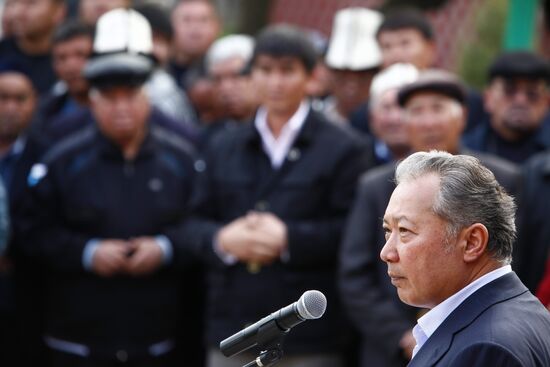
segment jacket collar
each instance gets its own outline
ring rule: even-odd
[[[438,362],[445,354],[450,349],[454,335],[473,323],[477,317],[494,304],[508,300],[528,291],[514,272],[505,275],[484,286],[469,297],[458,307],[454,310],[425,343],[415,356],[408,366],[411,367],[421,367],[432,366]]]
[[[100,153],[105,156],[111,158],[125,160],[121,148],[115,143],[106,136],[96,127],[95,128],[97,133],[96,138],[98,142],[97,147]],[[155,147],[155,142],[150,130],[151,128],[150,123],[147,123],[146,129],[145,136],[139,148],[138,153],[135,160],[153,154]]]
[[[300,146],[309,144],[314,138],[314,135],[317,129],[315,125],[320,118],[314,110],[310,108],[303,125],[301,130],[295,140],[294,145]],[[247,125],[243,137],[248,144],[255,147],[261,147],[262,141],[260,134],[254,124],[255,116]]]

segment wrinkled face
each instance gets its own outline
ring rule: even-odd
[[[66,83],[71,94],[80,94],[87,93],[88,87],[88,83],[82,75],[82,72],[86,63],[92,52],[92,39],[87,36],[78,36],[55,44],[52,50],[52,56],[53,66],[58,78]]]
[[[107,89],[99,90],[95,89],[91,90],[90,95],[91,108],[97,122],[99,128],[105,136],[116,142],[123,143],[131,140],[142,133],[145,128],[150,112],[150,104],[143,87],[139,87],[115,86]]]
[[[548,104],[549,98],[548,89],[543,79],[534,80],[522,78],[513,78],[509,79],[499,78],[495,78],[488,88],[485,94],[485,106],[491,117],[491,123],[495,130],[501,133],[504,138],[520,138],[533,132],[539,128],[548,109]]]
[[[386,242],[380,254],[381,259],[387,263],[389,276],[393,285],[397,288],[398,296],[404,303],[418,307],[432,308],[459,290],[464,283],[463,258],[456,239],[448,236],[447,231],[447,222],[437,215],[432,210],[439,188],[439,177],[434,174],[429,174],[412,181],[399,184],[392,195],[384,216],[383,225],[386,238]]]
[[[15,0],[13,5],[12,14],[12,21],[14,35],[17,37],[31,38],[38,37],[43,37],[50,34],[63,19],[65,14],[65,8],[62,2],[58,2],[54,0]]]
[[[247,117],[256,104],[257,97],[250,76],[241,75],[241,71],[245,68],[245,60],[239,57],[234,57],[229,59],[221,61],[211,66],[209,73],[213,81],[220,103],[220,108],[224,110],[224,114],[240,120]]]
[[[36,98],[34,90],[30,81],[25,75],[15,73],[0,73],[0,140],[7,141],[14,141],[29,125],[32,119],[36,105]]]
[[[409,136],[409,142],[413,151],[427,151],[435,149],[455,153],[459,151],[460,138],[465,125],[464,111],[460,104],[448,97],[437,93],[425,91],[427,92],[417,92],[410,97],[405,106],[405,116],[407,132]]]
[[[262,105],[268,110],[268,113],[285,114],[293,114],[298,108],[302,100],[306,97],[307,91],[307,86],[311,76],[299,58],[290,56],[276,57],[265,55],[258,55],[253,66],[252,77]]]
[[[435,57],[435,47],[432,41],[425,39],[420,31],[413,28],[406,28],[397,30],[385,30],[378,35],[378,41],[382,54],[384,68],[397,63],[411,63],[419,69],[425,69],[433,66]]]
[[[220,32],[220,25],[215,10],[212,5],[205,1],[192,1],[190,2],[181,2],[174,10],[172,14],[172,24],[174,31],[174,46],[178,52],[181,52],[191,59],[203,56]]]
[[[94,25],[97,21],[100,16],[111,10],[123,7],[128,7],[130,2],[129,0],[80,0],[79,7],[79,15],[81,20],[85,23],[90,25]]]
[[[359,105],[367,100],[369,96],[370,87],[374,72],[369,70],[365,71],[339,70],[331,69],[332,80],[331,85],[331,90],[337,101],[339,106],[339,110],[347,115],[354,111]]]
[[[394,148],[398,149],[409,146],[409,140],[404,120],[404,112],[397,102],[398,89],[391,89],[382,93],[374,102],[370,107],[372,117],[370,124],[373,134],[379,139],[387,144],[390,149]]]

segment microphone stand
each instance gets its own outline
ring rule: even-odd
[[[282,348],[284,339],[289,330],[281,330],[277,325],[275,321],[272,321],[262,326],[262,330],[259,334],[262,336],[258,341],[258,345],[262,350],[259,356],[254,360],[242,367],[266,367],[275,365],[283,356],[283,352]]]
[[[283,353],[280,348],[274,348],[264,351],[262,351],[258,357],[254,360],[242,367],[266,367],[275,365],[282,357]]]

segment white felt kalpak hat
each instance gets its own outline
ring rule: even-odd
[[[84,68],[84,76],[93,83],[138,84],[145,82],[155,66],[152,57],[153,46],[151,26],[143,15],[132,9],[119,8],[110,11],[101,16],[97,22],[93,48],[93,55]]]
[[[370,69],[380,66],[382,62],[382,56],[376,38],[376,32],[383,19],[382,13],[366,8],[353,7],[340,10],[335,14],[332,32],[326,59],[326,64],[333,69],[344,69],[356,71]]]

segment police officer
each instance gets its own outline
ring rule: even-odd
[[[97,56],[91,59],[84,70],[91,87],[90,96],[91,108],[96,124],[85,128],[66,138],[49,150],[38,164],[34,165],[29,176],[31,192],[22,229],[26,239],[25,251],[48,267],[45,342],[49,348],[54,366],[107,366],[123,364],[133,366],[169,366],[173,364],[176,345],[178,318],[182,310],[183,290],[191,288],[181,282],[190,279],[178,273],[180,268],[192,273],[194,262],[183,248],[179,230],[185,219],[192,186],[193,170],[192,150],[185,141],[150,122],[151,107],[143,87],[154,65],[147,56],[150,44],[146,42],[150,29],[145,19],[133,10],[119,9],[105,14],[99,22],[94,46]],[[117,29],[124,42],[118,45],[105,31]]]

